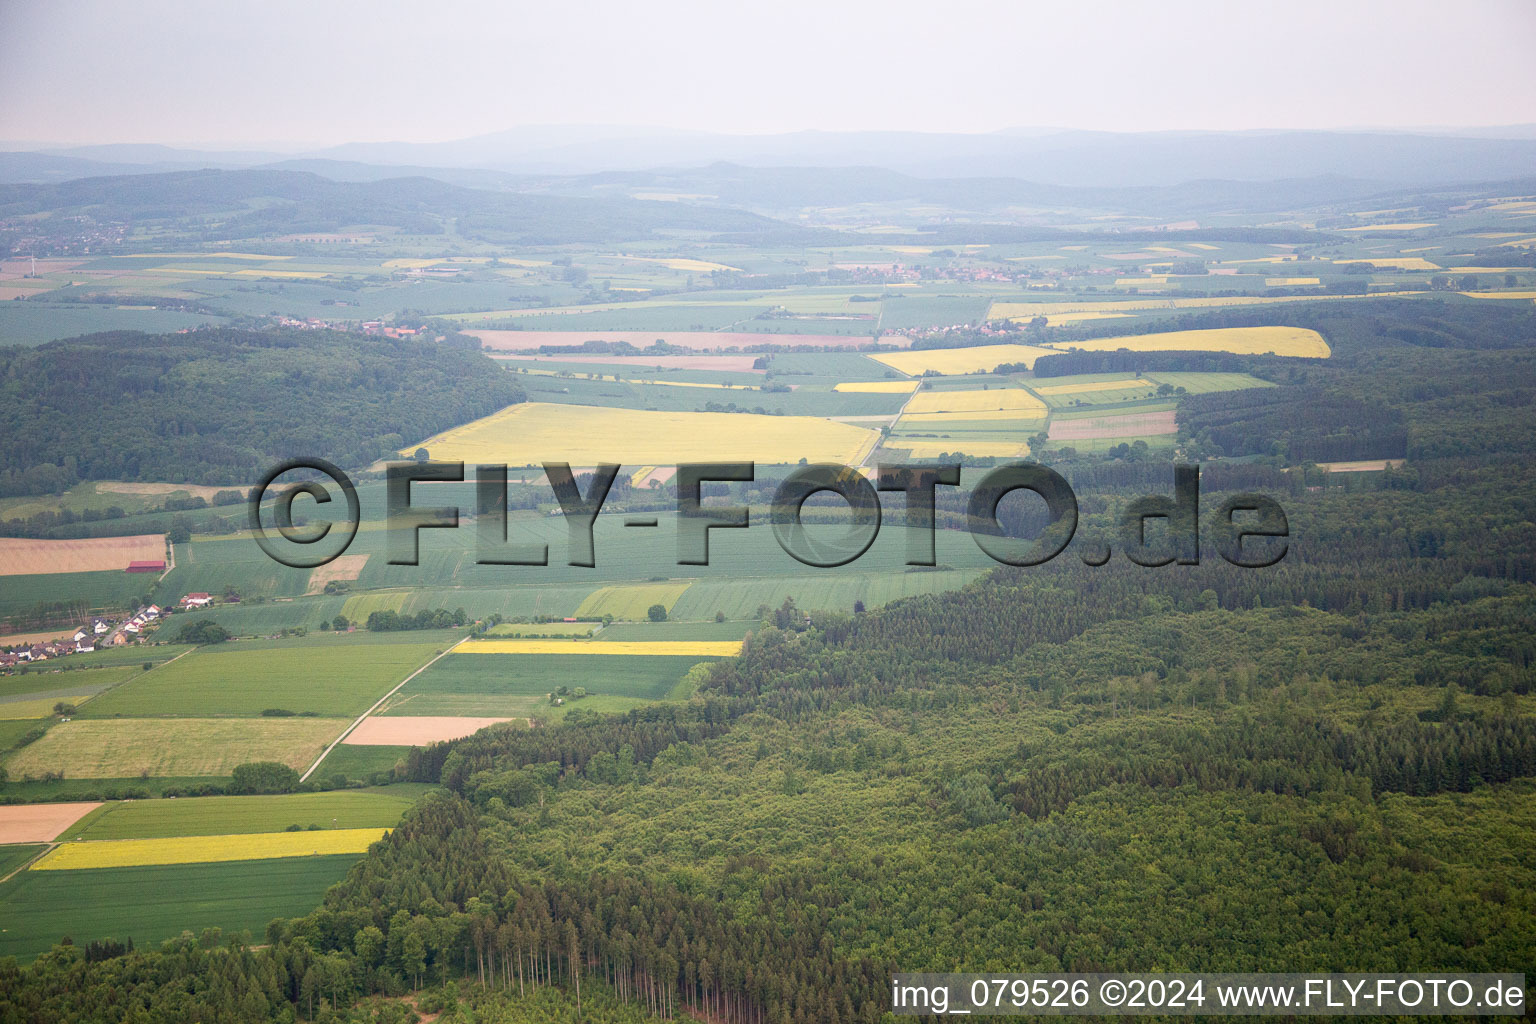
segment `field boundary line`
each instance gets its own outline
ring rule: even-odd
[[[0,879],[0,884],[3,884],[27,869],[61,845],[55,840],[45,844],[43,849]]]
[[[391,697],[413,679],[468,640],[472,634],[467,634],[422,665],[397,684],[347,727],[330,745],[325,748],[319,757],[300,778],[301,783],[307,781],[334,749],[344,741],[363,721],[377,710]]]
[[[908,407],[918,393],[922,391],[923,378],[915,378],[919,384],[909,393],[907,398],[888,425],[892,432],[897,428]],[[870,458],[883,447],[888,439],[886,435],[881,435],[873,446],[863,457],[859,463],[859,469],[868,466]]]

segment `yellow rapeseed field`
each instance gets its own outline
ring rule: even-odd
[[[1054,395],[1103,391],[1134,388],[1155,387],[1156,383],[1140,378],[1125,380],[1092,382],[1042,386],[1038,386],[1033,390],[1042,395]]]
[[[732,657],[740,654],[744,641],[578,641],[522,639],[468,641],[455,649],[455,654],[521,654],[525,655],[566,654],[641,656]]]
[[[1035,418],[1047,415],[1047,406],[1032,394],[1020,388],[1001,388],[982,390],[926,391],[915,395],[906,406],[905,413],[907,417],[919,417],[923,414],[964,413],[968,419],[1017,418]],[[993,416],[1005,412],[1026,412],[1027,416],[1019,417]]]
[[[899,380],[895,381],[859,382],[838,383],[833,387],[834,392],[851,393],[867,393],[894,394],[909,393],[919,387],[919,382],[911,380]]]
[[[1219,351],[1241,354],[1258,354],[1271,353],[1284,356],[1325,358],[1331,355],[1330,347],[1316,331],[1293,327],[1266,326],[1256,327],[1167,332],[1135,336],[1114,337],[1071,342],[1068,346],[1090,351],[1111,351],[1123,348],[1133,351],[1163,351],[1174,350]]]
[[[1034,346],[1015,344],[1002,344],[963,348],[922,350],[878,354],[869,357],[911,376],[919,376],[930,371],[944,375],[951,375],[992,372],[1000,364],[1021,363],[1031,368],[1039,356],[1054,354],[1051,350]]]
[[[697,412],[649,411],[524,402],[400,450],[407,457],[423,446],[435,460],[526,465],[558,460],[582,467],[607,462],[636,466],[735,460],[767,463],[830,462],[856,466],[878,442],[877,431],[815,417]]]
[[[1271,287],[1311,286],[1320,284],[1320,279],[1316,277],[1273,277],[1265,279],[1266,286]]]
[[[1527,300],[1536,299],[1536,291],[1527,290],[1525,291],[1508,291],[1498,292],[1494,291],[1482,292],[1462,292],[1463,295],[1474,298],[1489,299],[1516,299]]]
[[[251,860],[336,854],[362,854],[389,830],[381,828],[310,831],[63,843],[32,866],[31,870],[67,870]]]
[[[1117,287],[1167,287],[1168,281],[1166,277],[1128,277],[1126,278],[1118,278],[1115,282]]]

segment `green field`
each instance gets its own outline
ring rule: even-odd
[[[686,387],[621,381],[527,375],[520,379],[533,401],[667,411],[704,411],[708,404],[727,405],[785,415],[836,416],[891,415],[899,411],[907,395],[834,392],[826,385],[816,386],[800,377],[787,378],[783,383],[801,384],[801,388],[791,391],[774,391]],[[737,374],[731,381],[738,384],[760,383],[761,375]],[[643,376],[663,381],[667,376],[647,371]]]
[[[125,666],[81,669],[57,670],[49,672],[33,671],[0,678],[0,701],[23,698],[35,699],[58,693],[94,694],[127,680],[140,673],[140,667]],[[59,662],[49,661],[50,665],[59,666]]]
[[[532,623],[503,623],[486,630],[483,636],[494,637],[548,638],[557,637],[586,638],[596,630],[602,628],[601,623],[587,622],[536,622]]]
[[[30,632],[30,626],[15,617],[30,611],[40,604],[68,603],[79,606],[88,612],[123,609],[130,599],[148,594],[157,597],[164,592],[158,589],[152,576],[114,571],[5,575],[4,586],[0,588],[0,617],[11,617],[17,628],[5,631]]]
[[[98,332],[135,330],[150,333],[168,333],[205,324],[216,325],[226,323],[225,318],[166,310],[121,308],[108,305],[61,303],[33,301],[0,303],[0,343],[11,345],[31,345]]]
[[[190,645],[157,644],[107,648],[89,653],[72,655],[65,661],[56,666],[43,665],[33,669],[23,671],[23,675],[33,671],[49,670],[53,667],[62,667],[67,671],[94,668],[124,666],[139,666],[146,663],[162,664],[194,649]]]
[[[742,639],[757,626],[756,620],[722,622],[706,621],[671,621],[656,623],[615,623],[603,629],[599,638],[606,641],[705,641]]]
[[[32,730],[45,725],[45,721],[20,719],[18,720],[0,720],[0,752],[10,750],[25,735]]]
[[[1262,387],[1274,387],[1274,383],[1243,373],[1201,372],[1156,372],[1145,374],[1144,378],[1184,388],[1188,393],[1194,394]]]
[[[201,649],[169,665],[160,667],[93,700],[83,715],[95,718],[118,716],[253,716],[267,709],[283,709],[297,713],[310,712],[324,716],[354,716],[362,713],[389,689],[443,648],[441,642],[421,642],[413,633],[379,634],[397,639],[393,642],[367,642],[368,634],[357,643],[305,644],[291,641],[264,647],[258,642],[234,642]]]
[[[212,620],[235,636],[265,636],[278,633],[282,630],[300,628],[319,630],[342,611],[344,603],[350,598],[337,595],[317,595],[311,597],[223,606],[189,615],[187,621]]]
[[[327,779],[339,774],[354,780],[366,780],[374,773],[387,772],[413,748],[406,746],[371,746],[343,744],[336,746],[320,765],[315,777]]]
[[[67,781],[86,780],[133,780],[133,784],[155,777],[190,777],[227,776],[242,762],[279,761],[304,771],[346,727],[349,719],[312,717],[219,717],[89,718],[76,715],[71,721],[54,724],[41,739],[8,753],[4,764],[13,779],[43,778],[50,773],[62,773]]]
[[[360,856],[334,856],[165,866],[56,871],[24,871],[0,887],[0,919],[6,923],[0,934],[0,955],[30,960],[67,935],[79,946],[98,938],[133,939],[137,946],[150,946],[188,930],[195,934],[209,927],[231,932],[249,931],[257,942],[271,918],[301,915],[315,908],[327,888],[339,881]]]
[[[645,620],[652,605],[661,604],[669,613],[691,584],[684,582],[652,583],[605,587],[594,592],[577,608],[577,615],[583,617],[611,616],[616,619]]]
[[[416,798],[432,787],[419,784],[401,784],[381,789],[261,796],[198,797],[110,803],[90,813],[60,836],[60,841],[227,835],[283,831],[293,825],[343,829],[393,826]]]
[[[695,657],[573,654],[505,655],[452,654],[440,660],[395,695],[383,713],[390,715],[526,715],[558,686],[584,687],[590,694],[644,701],[664,699],[694,664],[715,659]]]
[[[6,876],[47,848],[46,844],[14,844],[10,845],[0,845],[0,877]]]
[[[513,540],[548,543],[548,566],[477,565],[474,527],[421,531],[420,565],[389,565],[385,554],[387,535],[379,526],[383,496],[361,489],[364,522],[347,553],[371,555],[347,601],[372,597],[372,590],[408,591],[401,612],[463,607],[473,617],[497,612],[506,617],[571,616],[587,595],[600,586],[676,578],[739,578],[743,572],[767,575],[804,575],[806,568],[783,551],[764,521],[766,508],[755,508],[750,530],[711,530],[710,565],[679,567],[675,513],[658,513],[658,528],[641,531],[624,527],[624,514],[600,514],[594,528],[596,568],[568,565],[568,529],[563,517],[514,515],[509,526]],[[247,537],[200,540],[177,546],[177,567],[167,579],[174,589],[216,592],[231,581],[245,593],[300,597],[308,585],[309,572],[289,569],[267,558]],[[893,511],[872,547],[851,565],[814,571],[816,578],[904,569],[906,549],[901,522]],[[964,534],[939,534],[939,561],[959,566],[994,565]],[[315,628],[330,608],[314,604],[318,598],[305,598],[284,604],[293,611],[294,624]],[[472,489],[445,488],[432,499],[471,508]],[[756,468],[759,478],[781,478],[783,470],[762,464]],[[197,614],[217,622],[227,608]]]
[[[734,581],[704,581],[694,584],[679,602],[674,615],[678,619],[712,619],[718,611],[730,618],[755,618],[759,606],[777,607],[790,597],[804,610],[852,611],[855,601],[862,601],[869,609],[903,597],[941,592],[958,588],[982,575],[986,570],[958,568],[952,571],[877,573],[854,575],[807,575],[799,577],[755,577]],[[940,538],[954,531],[940,531]]]

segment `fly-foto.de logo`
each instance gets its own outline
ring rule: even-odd
[[[960,465],[881,464],[871,473],[834,463],[796,466],[780,481],[765,517],[781,550],[808,567],[837,567],[856,561],[874,544],[883,522],[882,493],[903,506],[909,566],[934,566],[939,488],[960,486]],[[385,553],[391,565],[419,565],[421,530],[460,529],[461,507],[429,504],[431,484],[474,482],[475,563],[485,565],[548,566],[548,543],[512,539],[508,527],[508,467],[503,464],[477,464],[469,478],[463,462],[413,461],[388,463],[385,474]],[[257,542],[272,559],[295,568],[316,568],[343,554],[356,536],[363,516],[356,486],[344,471],[323,459],[296,459],[275,466],[251,493],[248,523]],[[989,469],[964,498],[963,526],[983,552],[998,563],[1027,567],[1047,563],[1067,550],[1078,533],[1078,500],[1068,480],[1047,466],[1018,461]],[[1130,501],[1116,517],[1116,543],[1082,547],[1076,554],[1089,566],[1108,563],[1116,546],[1130,562],[1147,567],[1201,563],[1200,467],[1176,463],[1171,495],[1146,495]],[[751,508],[704,496],[706,485],[754,482],[757,470],[752,462],[680,463],[675,476],[677,565],[709,566],[711,531],[752,528]],[[1203,524],[1209,541],[1224,561],[1245,569],[1277,564],[1289,551],[1290,523],[1278,502],[1263,494],[1228,495]],[[569,464],[550,462],[542,470],[568,528],[568,565],[596,567],[595,525],[621,466],[602,463],[579,477]],[[1018,492],[1029,492],[1044,505],[1045,527],[1033,538],[1012,537],[999,513],[1004,499]],[[842,534],[829,538],[807,529],[805,505],[820,493],[837,497]],[[306,498],[320,515],[337,503],[336,491],[346,510],[339,520],[295,521],[294,504]],[[625,527],[658,528],[657,515],[625,515]],[[1149,525],[1161,520],[1161,543],[1149,543]],[[304,478],[279,484],[287,474]]]

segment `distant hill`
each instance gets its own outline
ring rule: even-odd
[[[441,234],[445,220],[453,219],[460,234],[500,242],[535,244],[587,243],[643,239],[681,231],[754,235],[783,228],[780,223],[746,211],[672,203],[520,194],[465,188],[429,178],[397,178],[371,182],[339,182],[307,172],[253,169],[228,171],[210,170],[87,178],[52,184],[16,184],[0,186],[0,218],[39,213],[62,215],[89,209],[97,219],[123,221],[208,219],[223,238],[250,238],[276,234],[330,231],[353,225],[391,226],[412,234]]]
[[[307,166],[306,161],[325,161],[340,177],[361,177],[361,165],[394,166],[398,175],[447,169],[496,171],[510,174],[569,175],[705,166],[722,161],[749,167],[877,168],[925,178],[1011,178],[1056,185],[1111,188],[1178,185],[1202,180],[1265,181],[1338,177],[1396,185],[1463,183],[1526,176],[1536,164],[1536,134],[1531,127],[1409,131],[1295,131],[1114,133],[1044,129],[1017,129],[985,134],[897,132],[802,132],[750,135],[624,127],[575,125],[522,127],[441,143],[354,143],[288,155],[260,152],[185,150],[153,145],[76,147],[29,154],[0,153],[0,181],[46,181],[68,172],[107,174],[135,164],[159,170],[214,167]],[[98,169],[84,172],[85,164],[44,162],[43,156],[59,161],[91,161]]]

